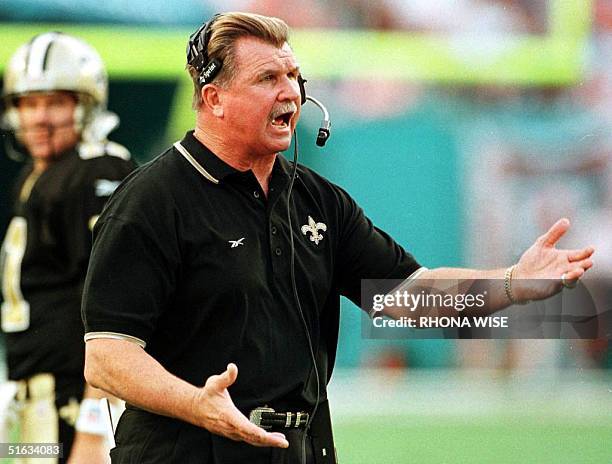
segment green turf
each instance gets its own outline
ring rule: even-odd
[[[338,423],[334,428],[340,464],[395,464],[408,463],[431,464],[491,463],[500,464],[565,464],[612,464],[612,419],[604,424],[588,422],[577,424],[570,421],[538,419],[471,419],[467,421],[445,418],[387,418],[362,419]]]

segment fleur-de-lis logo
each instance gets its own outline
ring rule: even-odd
[[[313,242],[318,245],[320,241],[324,238],[322,234],[319,233],[319,230],[325,232],[327,229],[327,225],[321,222],[317,222],[310,216],[308,216],[308,224],[301,227],[301,230],[304,235],[306,235],[310,232],[311,234],[309,238]]]

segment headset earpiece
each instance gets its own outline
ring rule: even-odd
[[[306,97],[306,93],[305,84],[307,80],[303,78],[301,74],[299,74],[297,80],[298,80],[298,84],[300,89],[301,103],[303,106],[307,101]]]
[[[209,21],[203,24],[190,36],[187,47],[187,62],[195,68],[200,74],[199,81],[200,85],[204,85],[213,81],[216,76],[220,71],[222,67],[222,60],[216,58],[212,60],[209,59],[208,52],[208,45],[212,32],[212,25],[221,14],[215,14]]]
[[[198,71],[201,70],[204,65],[205,56],[203,52],[201,40],[201,34],[204,29],[208,26],[208,23],[204,23],[193,33],[190,36],[188,42],[186,51],[187,59],[187,63],[197,69]]]

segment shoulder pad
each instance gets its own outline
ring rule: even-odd
[[[131,157],[130,152],[123,146],[114,142],[109,141],[104,143],[100,143],[84,142],[79,145],[78,150],[79,157],[84,160],[96,158],[106,155],[115,157],[128,161]]]

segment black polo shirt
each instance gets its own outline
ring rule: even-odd
[[[223,372],[230,361],[239,367],[238,380],[229,390],[238,408],[244,411],[266,404],[282,408],[313,404],[316,392],[306,337],[294,299],[290,275],[290,242],[287,215],[287,194],[291,165],[283,156],[276,157],[266,198],[252,171],[238,172],[210,152],[189,132],[182,141],[136,171],[116,191],[94,229],[94,244],[84,291],[83,314],[88,337],[126,335],[146,345],[146,351],[172,373],[196,385],[202,385],[209,376]],[[334,364],[338,334],[340,294],[359,304],[361,278],[405,278],[420,267],[415,260],[386,234],[375,227],[346,192],[304,166],[300,165],[291,200],[291,215],[295,247],[295,274],[299,296],[311,334],[321,376],[322,398]]]

